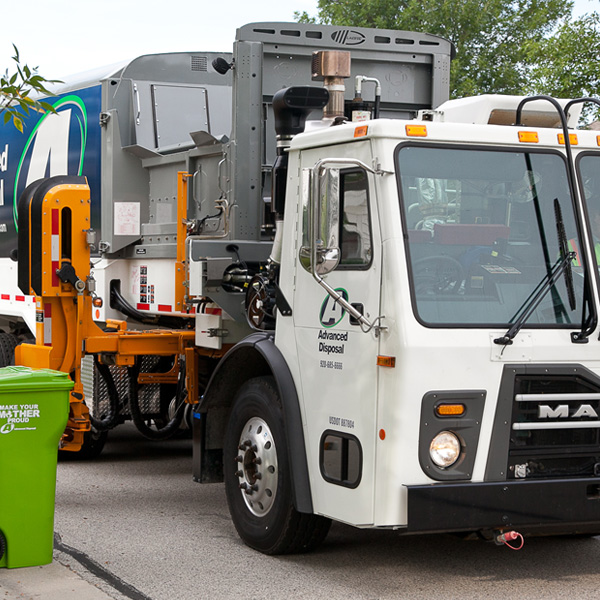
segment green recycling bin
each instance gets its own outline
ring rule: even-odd
[[[73,386],[73,382],[66,373],[43,369],[37,370],[26,367],[14,366],[0,369],[0,566],[9,568],[42,565],[52,562],[57,459],[59,441],[67,423],[69,412],[69,393]]]

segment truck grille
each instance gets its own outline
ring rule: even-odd
[[[516,375],[514,382],[514,390],[508,465],[508,478],[600,476],[600,385],[577,375]]]

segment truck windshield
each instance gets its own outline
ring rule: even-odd
[[[577,251],[579,243],[565,160],[558,152],[500,150],[485,148],[465,148],[420,144],[401,144],[396,150],[396,165],[414,310],[418,319],[428,326],[508,326],[517,319],[521,309],[560,257],[554,202],[559,201],[570,250]],[[576,327],[580,318],[583,292],[583,275],[578,259],[574,259],[576,309],[570,308],[564,278],[560,278],[529,317],[525,326],[559,326]]]

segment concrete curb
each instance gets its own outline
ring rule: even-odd
[[[84,579],[68,565],[61,562],[60,558],[71,560],[68,556],[61,553],[62,557],[58,557],[55,552],[55,559],[52,563],[47,565],[12,569],[0,569],[0,595],[3,600],[108,600],[121,600],[122,596],[110,595],[89,581]]]

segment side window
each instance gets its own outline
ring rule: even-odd
[[[587,206],[588,219],[589,219],[594,247],[594,255],[598,266],[600,267],[600,155],[596,154],[588,154],[580,158],[579,163],[580,174],[583,186],[583,192],[584,200]]]
[[[356,488],[360,483],[362,476],[362,448],[359,441],[355,436],[327,429],[322,435],[320,445],[320,468],[322,477],[328,482],[350,488]]]
[[[366,173],[360,169],[351,169],[340,172],[340,210],[341,214],[339,235],[341,254],[341,260],[338,268],[347,269],[366,269],[370,266],[372,259],[372,241],[368,197],[368,179]]]

